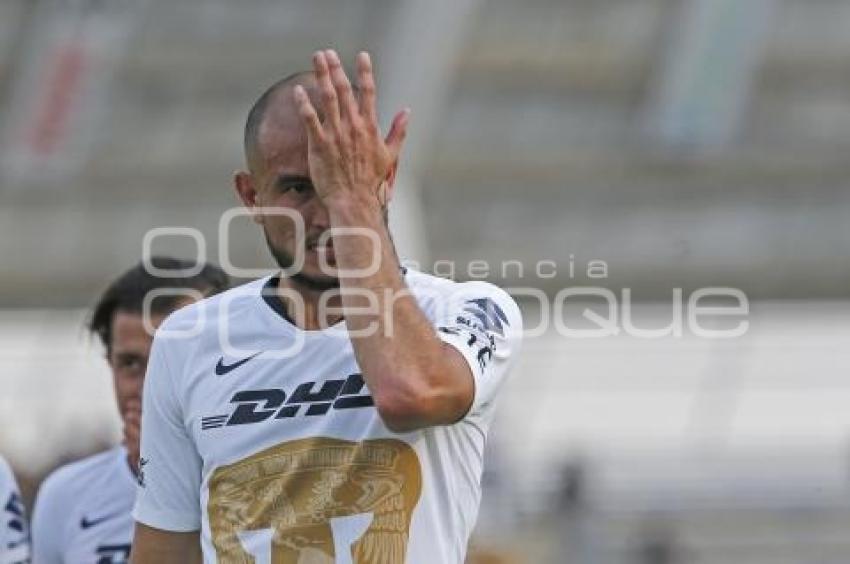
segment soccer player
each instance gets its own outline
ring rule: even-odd
[[[107,361],[112,373],[116,400],[124,425],[124,444],[59,468],[44,481],[37,496],[33,518],[33,562],[40,564],[115,564],[128,562],[133,530],[132,508],[135,498],[139,463],[138,448],[142,385],[152,340],[143,317],[149,314],[149,324],[155,327],[172,311],[197,299],[227,289],[228,276],[217,267],[165,257],[154,256],[149,263],[156,269],[170,272],[170,276],[157,276],[142,264],[134,266],[111,284],[95,305],[90,321],[90,330],[103,342]],[[146,296],[150,296],[149,306],[145,305]],[[153,291],[163,295],[154,297]]]
[[[485,282],[457,283],[400,267],[386,221],[409,112],[397,113],[385,139],[380,133],[376,115],[373,72],[366,52],[357,56],[358,88],[353,89],[334,51],[315,52],[312,71],[293,75],[272,86],[253,106],[245,126],[247,170],[235,176],[236,193],[262,229],[280,272],[179,310],[162,325],[154,341],[144,391],[141,454],[145,469],[134,513],[137,522],[132,559],[135,564],[211,562],[462,564],[479,504],[483,449],[498,390],[517,354],[522,332],[519,308],[505,292]]]
[[[5,459],[0,456],[0,505],[0,548],[0,564],[28,564],[30,560],[30,538],[23,504],[14,474]]]

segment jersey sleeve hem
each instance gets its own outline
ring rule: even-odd
[[[150,527],[167,531],[178,532],[191,532],[200,530],[201,524],[195,514],[156,510],[137,506],[132,513],[134,519],[138,522]]]
[[[466,361],[473,378],[473,395],[470,407],[460,420],[484,415],[494,402],[510,368],[514,365],[522,336],[522,320],[518,307],[509,294],[494,286],[481,283],[466,283],[457,288],[446,303],[445,309],[438,315],[435,324],[440,340],[458,350]]]
[[[479,385],[478,378],[480,375],[480,365],[472,350],[466,345],[465,338],[466,337],[439,332],[437,333],[441,341],[453,347],[465,360],[470,370],[470,376],[473,382],[473,398],[468,410],[463,415],[459,420],[463,420],[473,412],[474,412],[479,403]]]

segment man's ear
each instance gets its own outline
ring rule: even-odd
[[[242,204],[251,211],[257,206],[257,193],[252,174],[250,172],[239,170],[234,173],[234,187],[238,197]],[[255,223],[262,224],[262,215],[258,214],[252,213],[252,218]]]

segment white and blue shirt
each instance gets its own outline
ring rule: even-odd
[[[18,486],[11,468],[4,459],[0,456],[0,564],[26,564],[30,562],[30,538],[23,504]]]
[[[130,467],[125,448],[120,446],[61,467],[48,476],[38,493],[33,514],[32,532],[33,540],[33,564],[122,564],[128,562],[134,526],[134,521],[131,514],[136,492],[136,478]]]
[[[275,291],[278,279],[271,277],[253,282],[178,310],[160,326],[151,351],[144,389],[142,415],[142,478],[134,514],[139,523],[170,531],[200,531],[204,563],[280,562],[462,564],[478,510],[484,446],[497,395],[521,344],[522,322],[516,303],[501,289],[483,282],[459,283],[408,270],[404,280],[440,338],[463,354],[475,379],[475,399],[467,415],[458,423],[397,434],[386,427],[375,408],[361,373],[343,321],[326,330],[304,331],[290,322]]]

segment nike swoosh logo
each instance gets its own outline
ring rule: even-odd
[[[80,528],[87,529],[95,526],[119,516],[121,513],[115,512],[117,513],[113,513],[93,519],[89,519],[85,516],[83,516],[80,522]]]
[[[215,375],[221,376],[226,374],[232,371],[246,363],[254,358],[263,352],[261,351],[242,359],[234,363],[227,365],[224,364],[224,359],[222,356],[219,360],[215,368]]]

